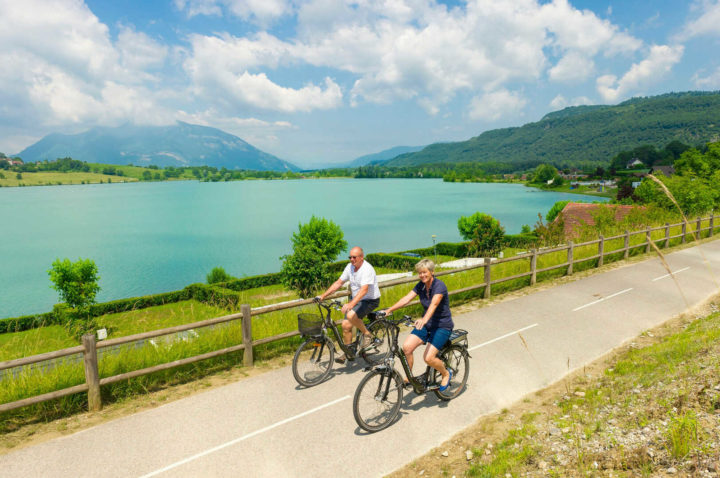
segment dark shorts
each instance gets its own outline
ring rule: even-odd
[[[363,318],[373,311],[378,307],[380,303],[380,299],[369,299],[365,300],[360,300],[352,309],[356,314],[359,318]]]
[[[429,343],[439,350],[447,343],[452,331],[449,329],[437,328],[430,331],[424,326],[421,330],[413,329],[412,334],[420,338],[425,343]]]

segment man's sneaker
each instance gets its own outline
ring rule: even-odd
[[[363,335],[360,346],[362,350],[363,349],[366,348],[373,344],[374,340],[374,336],[370,335],[363,334]]]
[[[343,353],[342,353],[335,357],[334,361],[339,364],[344,364],[346,361],[346,355]]]

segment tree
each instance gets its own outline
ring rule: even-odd
[[[294,248],[304,244],[310,244],[315,246],[318,250],[323,260],[329,262],[334,261],[340,252],[347,248],[347,243],[344,239],[343,233],[339,226],[334,223],[323,218],[318,218],[313,215],[308,223],[304,224],[299,224],[297,233],[293,233],[291,240]]]
[[[469,250],[472,254],[476,254],[485,257],[495,256],[503,249],[505,231],[497,219],[485,214],[481,214],[479,220],[473,233]]]
[[[221,267],[214,267],[208,275],[207,273],[206,279],[208,284],[214,284],[218,283],[227,282],[235,278],[231,276]]]
[[[334,222],[313,216],[307,224],[299,224],[297,233],[293,233],[291,240],[293,244],[293,254],[282,256],[283,264],[281,270],[281,276],[282,282],[285,286],[297,291],[301,297],[306,298],[312,296],[332,282],[333,276],[328,269],[328,264],[336,259],[337,255],[348,246],[342,231]]]
[[[477,212],[470,216],[461,216],[458,221],[458,229],[461,236],[464,240],[472,240],[475,232],[478,226],[481,222],[482,218],[485,214]]]
[[[99,278],[97,274],[98,270],[96,264],[90,259],[80,259],[73,263],[67,258],[63,260],[56,259],[48,273],[53,284],[51,287],[58,291],[61,299],[71,310],[65,323],[66,327],[74,336],[79,337],[93,329],[94,324],[89,315],[89,306],[95,303],[95,298],[100,289],[98,284]]]
[[[558,171],[554,166],[547,164],[540,164],[535,170],[533,182],[536,183],[546,183],[550,180],[554,178],[558,175]]]

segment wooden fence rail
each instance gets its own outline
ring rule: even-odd
[[[183,325],[96,342],[95,334],[88,334],[82,337],[82,345],[23,358],[0,362],[0,371],[47,361],[82,353],[86,383],[8,403],[0,404],[0,413],[81,392],[88,392],[88,405],[90,410],[100,410],[102,406],[100,392],[101,386],[243,350],[243,364],[248,367],[253,366],[253,347],[300,335],[298,330],[256,340],[252,340],[252,317],[269,313],[304,306],[313,303],[312,299],[300,299],[282,303],[253,308],[246,304],[241,305],[240,312],[220,317]],[[623,234],[576,244],[571,241],[566,245],[552,248],[536,249],[511,257],[494,260],[485,257],[481,264],[437,272],[436,277],[484,268],[483,281],[467,287],[450,291],[448,295],[456,295],[484,288],[483,298],[490,298],[492,285],[528,277],[531,285],[535,284],[539,273],[566,268],[565,275],[572,275],[576,264],[598,259],[598,267],[603,265],[605,257],[622,252],[624,260],[628,258],[630,250],[644,246],[647,254],[651,249],[651,243],[668,248],[672,239],[679,239],[685,244],[689,230],[687,221],[631,232],[627,231]],[[219,324],[241,320],[243,343],[222,349],[105,378],[99,378],[97,349],[132,343],[156,337]],[[491,280],[492,266],[516,261],[529,261],[530,271]],[[538,269],[537,264],[539,256],[562,251],[567,251],[567,262]],[[708,232],[708,238],[714,235],[714,214],[706,218],[698,218],[692,235],[699,238],[703,232]],[[380,283],[381,289],[418,281],[417,275]],[[574,256],[579,247],[591,246],[597,244],[597,254],[580,258]],[[623,238],[623,245],[620,249],[606,250],[607,242]],[[645,235],[645,241],[630,246],[631,235]],[[677,235],[670,235],[670,228],[681,226],[682,232]],[[653,239],[652,232],[663,230],[663,238]],[[349,296],[348,291],[334,293],[332,298]],[[700,227],[705,220],[709,220],[709,226],[705,228]],[[418,305],[419,301],[414,301],[406,306]]]

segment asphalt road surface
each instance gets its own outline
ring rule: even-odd
[[[297,385],[288,366],[70,435],[0,456],[0,477],[85,477],[314,476],[382,476],[410,462],[490,412],[494,412],[551,383],[646,331],[719,293],[720,271],[720,240],[670,254],[666,259],[674,275],[670,276],[657,257],[455,316],[456,327],[469,330],[470,372],[467,389],[455,400],[441,403],[432,393],[420,396],[405,392],[399,420],[387,430],[368,435],[357,426],[352,415],[352,396],[364,373],[359,365],[336,366],[330,380],[307,390]],[[425,369],[421,359],[416,357],[416,373]]]

